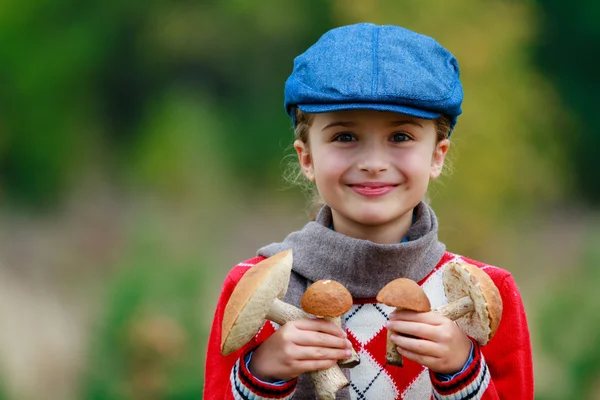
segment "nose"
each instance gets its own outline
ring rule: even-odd
[[[389,167],[389,163],[385,149],[381,145],[377,144],[372,145],[363,147],[361,156],[359,161],[357,165],[360,170],[366,172],[373,173],[377,173],[386,171]]]

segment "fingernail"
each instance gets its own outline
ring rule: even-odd
[[[351,355],[351,350],[346,350],[345,352],[345,356],[348,357],[352,356]]]

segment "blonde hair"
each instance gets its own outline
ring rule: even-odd
[[[306,194],[309,200],[307,209],[310,219],[314,220],[319,209],[325,204],[318,191],[315,184],[306,179],[301,169],[296,157],[291,157],[284,173],[284,180],[293,186],[299,186]],[[294,111],[294,119],[295,123],[294,132],[294,140],[301,140],[305,145],[309,146],[309,130],[315,114],[305,113],[296,107]],[[448,138],[451,131],[451,122],[446,116],[441,116],[434,120],[437,134],[437,143]]]

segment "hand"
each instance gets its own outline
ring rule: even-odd
[[[471,341],[463,331],[451,320],[434,312],[419,313],[411,311],[394,311],[389,317],[387,328],[392,331],[414,337],[408,337],[397,334],[391,334],[391,341],[397,345],[398,352],[403,356],[428,368],[434,372],[442,374],[451,374],[459,372],[464,366],[469,357],[471,349]]]
[[[254,352],[249,367],[251,373],[257,378],[266,382],[275,382],[281,380],[290,380],[306,372],[330,368],[336,364],[338,360],[350,357],[352,345],[342,329],[330,321],[319,319],[302,319],[289,322],[282,326],[259,346]]]

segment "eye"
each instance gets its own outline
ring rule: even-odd
[[[411,138],[408,134],[400,132],[396,133],[394,133],[391,138],[391,141],[396,142],[403,142],[411,140]]]
[[[356,138],[350,133],[340,133],[334,137],[333,141],[342,142],[351,142],[356,140]]]

